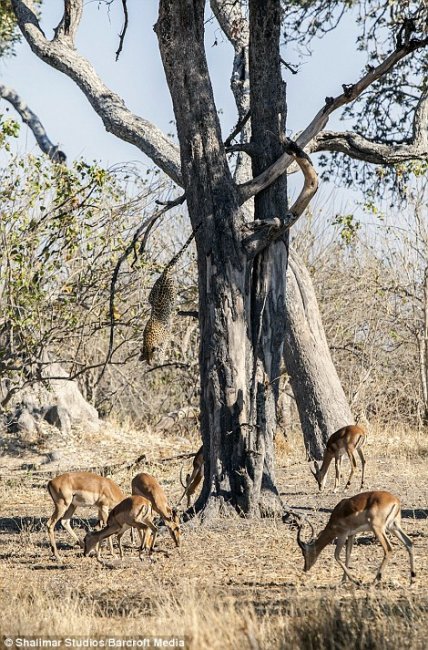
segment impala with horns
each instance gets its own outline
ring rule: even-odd
[[[362,466],[362,473],[360,489],[364,487],[365,466],[366,462],[361,448],[366,440],[366,433],[360,426],[354,425],[349,425],[340,429],[331,435],[327,443],[323,458],[322,465],[314,461],[314,467],[315,471],[311,470],[318,483],[320,491],[324,488],[326,482],[328,470],[331,463],[334,457],[336,475],[335,473],[334,493],[338,489],[341,476],[341,464],[343,455],[347,454],[351,465],[351,470],[349,478],[345,488],[346,489],[350,486],[353,475],[357,465],[355,454],[356,451],[360,458]]]
[[[407,549],[410,561],[410,583],[415,576],[413,552],[413,543],[401,528],[401,505],[399,499],[387,491],[371,491],[341,500],[334,509],[326,526],[315,539],[312,525],[308,522],[312,532],[312,539],[308,542],[302,542],[301,533],[304,524],[299,525],[297,540],[304,557],[304,572],[308,571],[315,563],[324,547],[336,539],[336,547],[334,557],[344,572],[343,578],[345,582],[347,577],[357,584],[362,584],[352,576],[349,570],[349,564],[355,534],[364,531],[372,531],[382,545],[384,556],[376,575],[375,581],[380,581],[385,567],[392,552],[392,547],[386,535],[386,531],[391,532]],[[345,564],[341,558],[341,552],[346,543]]]
[[[203,479],[204,473],[204,466],[203,447],[202,445],[194,457],[193,462],[192,474],[186,474],[186,482],[183,481],[183,470],[184,466],[182,466],[180,473],[180,481],[185,490],[179,501],[178,505],[180,505],[185,497],[187,497],[187,508],[190,508],[192,504],[192,498],[197,488]]]
[[[59,520],[68,533],[83,547],[83,543],[70,526],[70,520],[78,507],[98,507],[99,523],[106,525],[110,510],[126,496],[116,483],[110,479],[88,472],[76,472],[62,474],[49,481],[47,488],[54,503],[54,511],[47,524],[50,543],[53,554],[57,560],[61,560],[56,544],[54,529]],[[110,541],[110,547],[113,554],[112,544]]]
[[[165,493],[163,489],[155,477],[149,474],[143,472],[134,477],[131,484],[131,490],[133,495],[140,495],[149,501],[154,512],[160,515],[170,532],[171,536],[177,547],[180,545],[180,537],[181,533],[179,516],[175,508],[171,508],[168,503]]]
[[[155,541],[157,529],[153,521],[153,513],[150,501],[138,495],[133,495],[124,499],[113,508],[109,514],[106,527],[98,531],[87,534],[84,540],[84,555],[87,556],[96,546],[98,559],[100,559],[100,549],[102,541],[107,538],[111,539],[112,535],[117,535],[118,539],[119,549],[121,559],[123,559],[123,551],[121,542],[123,534],[131,528],[136,528],[139,532],[141,543],[139,554],[141,560],[143,551],[148,545],[148,533],[150,530],[151,536],[151,540],[149,550],[149,556],[152,552]]]

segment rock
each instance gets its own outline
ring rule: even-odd
[[[50,424],[56,427],[61,431],[68,434],[71,430],[71,420],[70,415],[67,409],[61,406],[53,405],[47,409],[47,410],[44,414],[44,419]]]
[[[22,409],[23,404],[33,416],[44,416],[54,406],[65,409],[72,425],[82,426],[88,432],[98,432],[100,424],[97,410],[85,400],[76,382],[68,379],[68,373],[57,363],[51,361],[46,353],[43,358],[43,376],[52,378],[17,392],[9,405]]]
[[[37,430],[36,422],[33,416],[27,411],[23,411],[19,416],[16,422],[16,427],[18,432],[33,433]]]

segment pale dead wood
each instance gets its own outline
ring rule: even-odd
[[[344,85],[344,92],[334,98],[327,98],[325,104],[318,112],[310,123],[299,135],[296,142],[301,148],[305,148],[327,125],[330,115],[340,107],[353,101],[378,79],[386,74],[401,60],[413,52],[426,46],[428,42],[428,38],[423,40],[413,39],[400,45],[382,62],[378,66],[370,68],[368,72],[356,83],[348,86]],[[276,162],[256,178],[240,186],[240,195],[242,203],[267,187],[286,171],[293,159],[288,153],[284,153]],[[425,106],[419,108],[421,115],[427,110]]]
[[[180,185],[181,179],[180,157],[178,147],[157,127],[147,120],[132,113],[121,98],[103,83],[93,67],[74,47],[74,39],[81,16],[83,0],[64,0],[64,14],[55,32],[54,37],[50,42],[45,36],[38,21],[33,0],[13,0],[13,6],[19,27],[34,53],[41,59],[68,76],[78,85],[102,120],[107,131],[136,146],[147,155],[169,176]]]

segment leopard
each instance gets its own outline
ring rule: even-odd
[[[155,282],[149,294],[148,300],[151,307],[151,313],[149,319],[146,324],[143,334],[143,345],[139,359],[145,361],[151,366],[155,354],[159,354],[163,355],[169,337],[172,324],[172,317],[174,310],[177,294],[177,287],[175,279],[175,266],[193,239],[199,226],[197,226],[180,250],[168,263],[161,274]]]
[[[169,328],[162,321],[151,316],[147,322],[143,334],[143,345],[139,359],[141,361],[146,361],[150,366],[154,359],[154,355],[158,354],[162,357],[164,352],[169,334]]]

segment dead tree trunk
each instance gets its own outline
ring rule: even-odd
[[[353,416],[333,363],[325,335],[313,286],[309,273],[294,251],[290,251],[289,265],[287,275],[287,322],[286,326],[285,363],[290,376],[290,381],[296,401],[308,456],[317,459],[322,457],[326,441],[329,435],[344,425],[354,422]]]

